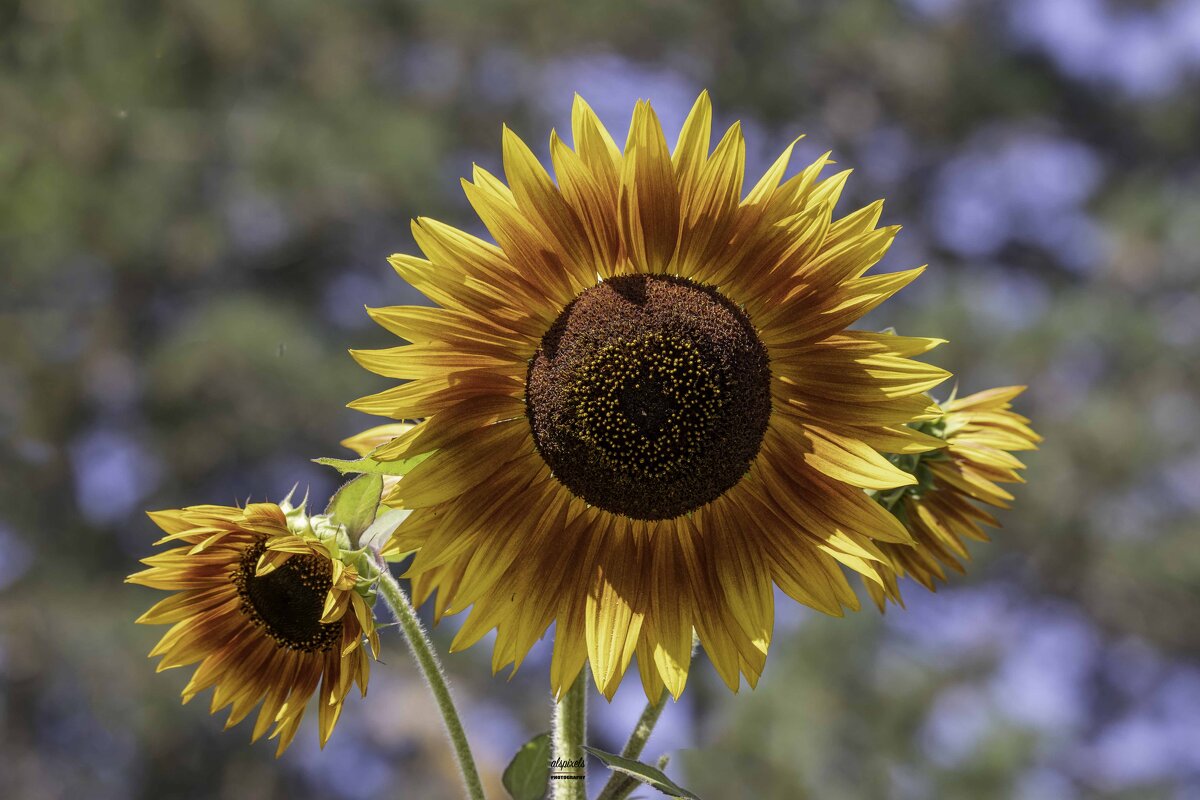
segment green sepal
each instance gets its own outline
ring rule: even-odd
[[[411,458],[394,461],[379,461],[368,456],[357,459],[349,460],[325,457],[312,459],[314,463],[332,467],[343,474],[375,474],[383,476],[403,476],[428,457],[432,453],[424,453]]]
[[[669,796],[688,798],[692,800],[701,800],[698,796],[688,790],[678,786],[658,768],[640,762],[584,745],[583,749],[600,760],[613,771],[625,774]]]
[[[908,492],[911,486],[903,486],[887,490],[867,490],[870,495],[887,509],[893,510]]]
[[[345,552],[343,558],[344,562],[354,567],[359,576],[358,584],[373,585],[378,577],[380,570],[368,548],[360,548],[356,550]]]
[[[295,535],[321,542],[329,552],[330,556],[354,568],[358,576],[353,590],[364,599],[369,607],[373,606],[376,598],[376,585],[381,572],[372,551],[365,547],[353,547],[346,525],[338,522],[330,513],[310,516],[306,514],[307,497],[299,506],[292,506],[290,494],[279,504],[284,513],[288,528]],[[364,492],[369,497],[371,490],[370,481],[351,490],[351,484],[357,483],[358,479],[344,485],[329,503],[329,510],[348,509],[343,512],[352,515],[350,509],[354,507],[354,494]],[[379,481],[374,502],[378,503],[378,495],[382,487],[382,479],[371,475]],[[372,505],[369,512],[371,519],[375,516],[377,506]],[[360,519],[366,516],[359,510]]]
[[[902,502],[906,497],[919,498],[925,493],[936,490],[935,478],[927,465],[934,462],[943,462],[952,460],[945,448],[926,452],[905,454],[884,454],[888,461],[901,470],[913,476],[917,480],[917,484],[881,490],[865,490],[870,497],[904,521]],[[946,416],[937,419],[911,423],[907,426],[925,434],[940,439],[945,442],[949,433]]]
[[[921,492],[927,492],[935,490],[936,486],[934,474],[925,463],[922,463],[915,472],[915,476],[918,480],[918,487]]]
[[[317,540],[325,544],[334,558],[340,558],[341,551],[351,549],[351,542],[345,527],[334,520],[329,514],[307,515],[307,495],[298,507],[291,505],[290,495],[278,504],[284,513],[288,529],[296,535]]]
[[[551,741],[549,733],[543,733],[534,737],[519,748],[503,773],[502,782],[512,800],[542,800],[547,793],[549,782],[549,763],[551,752]]]
[[[383,479],[381,475],[368,473],[359,476],[342,485],[332,497],[326,509],[326,514],[330,516],[334,522],[345,527],[351,548],[357,547],[360,537],[374,522],[383,488]]]

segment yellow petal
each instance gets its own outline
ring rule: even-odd
[[[503,130],[503,152],[504,168],[518,206],[526,219],[536,221],[543,234],[542,238],[557,250],[562,268],[572,277],[576,290],[582,290],[595,284],[596,268],[583,226],[571,206],[565,201],[549,175],[523,141],[506,126]]]
[[[550,147],[552,161],[564,199],[577,212],[591,249],[591,263],[599,274],[605,277],[613,275],[619,256],[619,237],[616,218],[617,200],[615,178],[611,186],[598,180],[579,155],[564,144],[556,134],[552,134]]]
[[[630,593],[635,585],[615,586],[612,580],[617,570],[606,573],[602,566],[597,572],[586,599],[586,630],[588,654],[597,688],[607,697],[611,698],[634,653],[645,612]]]
[[[584,99],[576,93],[572,108],[572,123],[573,143],[582,160],[592,172],[597,181],[609,188],[612,196],[616,196],[622,158],[619,149],[607,130]]]
[[[843,436],[813,423],[801,423],[786,414],[780,414],[772,423],[772,427],[779,431],[778,435],[768,435],[771,446],[778,449],[782,458],[797,457],[810,467],[832,478],[865,489],[885,489],[918,483],[914,476],[898,468],[862,441]]]
[[[619,228],[625,252],[637,270],[643,273],[666,273],[673,258],[678,237],[680,204],[669,152],[658,120],[648,103],[639,101],[635,108],[622,168],[619,198]]]

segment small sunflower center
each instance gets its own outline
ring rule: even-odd
[[[261,576],[255,574],[259,558],[267,548],[260,543],[246,550],[233,579],[241,600],[241,611],[281,647],[290,650],[312,653],[327,651],[338,641],[341,631],[340,623],[320,623],[325,599],[332,585],[332,571],[329,561],[316,555],[293,555],[273,571]]]
[[[741,479],[757,453],[770,415],[769,369],[766,351],[744,313],[714,289],[681,278],[643,275],[612,278],[582,293],[563,312],[547,332],[529,368],[526,390],[527,410],[537,447],[558,479],[578,497],[611,512],[649,521],[677,517],[716,499]]]

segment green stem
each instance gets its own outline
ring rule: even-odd
[[[392,575],[386,564],[382,564],[379,585],[382,596],[403,630],[405,638],[436,701],[452,745],[466,790],[469,800],[484,800],[484,793],[469,744],[450,692],[443,669],[430,640],[408,597]]]
[[[633,760],[638,760],[664,708],[669,693],[664,689],[656,701],[647,703],[627,742],[620,755]],[[630,776],[614,772],[596,800],[623,800],[637,787],[638,782]]]
[[[585,665],[572,685],[554,707],[552,740],[554,759],[570,762],[587,758],[582,748],[586,741],[586,705],[588,670]],[[586,800],[586,780],[580,779],[563,779],[553,780],[553,800]],[[571,773],[575,771],[568,768],[559,772]]]

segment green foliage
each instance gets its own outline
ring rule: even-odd
[[[358,548],[361,535],[367,531],[375,520],[383,486],[383,478],[378,474],[368,473],[351,480],[341,486],[331,499],[326,510],[335,522],[345,526],[352,547]]]
[[[403,476],[428,457],[430,453],[426,453],[407,459],[392,461],[378,461],[368,456],[353,460],[348,460],[325,457],[313,459],[314,463],[332,467],[342,474],[368,474],[384,476]]]
[[[547,793],[549,782],[549,763],[551,755],[551,738],[549,733],[543,733],[534,737],[519,748],[504,771],[502,781],[504,786],[512,800],[542,800]]]
[[[688,798],[692,800],[701,800],[695,794],[679,786],[672,781],[658,768],[589,746],[584,746],[584,750],[601,760],[604,764],[614,771],[627,775],[669,796]]]

